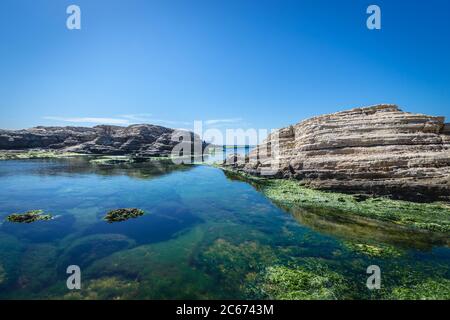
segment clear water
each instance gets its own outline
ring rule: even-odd
[[[294,267],[308,261],[323,265],[343,275],[351,288],[346,295],[338,298],[380,298],[383,293],[368,290],[365,286],[367,277],[366,268],[372,264],[380,265],[383,271],[383,287],[388,291],[395,287],[418,283],[430,278],[449,279],[450,252],[445,239],[399,230],[392,226],[343,221],[337,217],[299,210],[285,211],[275,205],[247,183],[229,180],[221,170],[208,166],[177,167],[164,162],[145,164],[106,166],[91,165],[86,157],[60,160],[0,161],[0,273],[0,299],[20,298],[35,299],[53,298],[96,299],[158,299],[269,298],[257,289],[267,267],[278,265]],[[369,241],[376,244],[389,245],[403,253],[399,256],[387,257],[374,257],[355,252],[346,245],[353,241]],[[57,216],[54,220],[37,222],[32,224],[15,224],[3,221],[8,214],[27,211],[38,208]],[[120,223],[109,224],[102,220],[106,212],[112,209],[129,207],[143,208],[147,215]],[[66,268],[70,265],[79,265],[82,272],[82,291],[69,291],[66,286]]]

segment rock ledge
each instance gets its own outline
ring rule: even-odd
[[[312,118],[274,132],[260,145],[254,149],[246,160],[230,164],[236,169],[255,175],[282,178],[294,178],[300,180],[304,185],[318,189],[352,193],[361,193],[379,195],[387,195],[393,198],[417,201],[450,200],[450,124],[444,124],[444,117],[439,117],[403,112],[395,105],[386,104],[353,109]]]

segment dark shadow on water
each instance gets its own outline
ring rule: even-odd
[[[13,235],[21,239],[29,241],[34,243],[49,242],[55,241],[64,237],[74,231],[75,218],[71,215],[65,215],[63,216],[58,216],[51,220],[47,221],[39,221],[28,224],[18,223],[4,222],[0,230]]]

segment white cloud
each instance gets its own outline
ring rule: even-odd
[[[205,124],[210,125],[220,124],[227,123],[237,123],[242,121],[244,119],[240,118],[230,118],[226,119],[217,119],[207,120],[206,119]]]
[[[192,126],[194,122],[159,119],[154,119],[151,114],[145,113],[139,114],[126,114],[115,117],[69,117],[47,116],[43,119],[56,121],[60,122],[84,124],[94,124],[127,125],[147,123],[148,124],[156,124],[164,126],[176,127],[181,127]],[[205,120],[203,123],[207,126],[222,127],[226,125],[240,124],[244,123],[242,118],[226,118],[224,119],[217,119]]]
[[[120,115],[119,117],[131,120],[132,121],[145,122],[150,120],[150,118],[152,115],[147,113],[143,113],[141,114],[132,114]]]
[[[129,114],[125,115],[121,115],[117,117],[113,118],[95,117],[67,117],[47,116],[43,119],[56,121],[60,122],[75,123],[106,124],[115,125],[121,125],[144,124],[142,123],[151,124],[156,124],[168,126],[173,126],[190,125],[193,123],[182,121],[177,121],[158,119],[152,119],[150,114]]]
[[[68,117],[59,117],[48,116],[43,118],[47,120],[52,120],[61,122],[76,123],[82,123],[103,124],[124,125],[128,125],[132,122],[129,121],[131,120],[119,118],[113,118],[91,117],[72,117],[74,118]]]

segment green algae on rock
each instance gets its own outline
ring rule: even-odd
[[[14,160],[37,159],[55,159],[72,157],[77,156],[82,156],[83,154],[76,153],[70,152],[55,151],[45,150],[28,150],[24,151],[0,151],[0,160]]]
[[[98,158],[90,160],[90,163],[98,165],[112,165],[121,164],[134,163],[134,161],[132,157],[126,156],[103,156]]]
[[[104,220],[108,221],[109,223],[120,222],[125,221],[129,219],[136,218],[140,216],[144,215],[145,212],[143,210],[135,208],[121,208],[123,209],[118,209],[109,211],[104,218]]]
[[[38,221],[47,221],[53,219],[52,215],[48,214],[44,214],[43,210],[32,210],[25,213],[19,214],[15,213],[10,215],[6,218],[7,221],[15,223],[32,223]]]
[[[121,279],[120,277],[110,276],[112,277],[104,277],[97,279],[90,280],[86,286],[86,288],[81,291],[72,292],[64,295],[63,299],[68,300],[124,300],[135,299],[138,293],[139,287],[139,282],[136,280]]]
[[[233,241],[220,238],[211,243],[198,257],[197,265],[203,269],[209,274],[219,279],[222,290],[236,293],[236,289],[243,293],[250,289],[248,285],[253,283],[258,275],[266,266],[277,262],[277,257],[274,251],[270,246],[261,244],[257,241],[246,241],[242,243],[233,243]]]
[[[450,233],[450,208],[448,204],[440,202],[430,203],[418,203],[399,200],[394,200],[381,197],[370,197],[366,199],[357,196],[346,194],[315,190],[302,186],[299,181],[287,179],[267,179],[259,177],[255,177],[245,173],[230,169],[222,168],[228,178],[248,182],[281,207],[288,209],[297,207],[306,208],[319,208],[332,209],[337,211],[344,216],[356,215],[371,219],[375,219],[392,223],[402,226],[428,231],[446,233]]]
[[[390,299],[399,300],[450,300],[450,279],[440,278],[442,279],[428,279],[428,280],[413,286],[405,288],[406,287],[397,287],[393,289],[391,294],[389,297]]]
[[[397,247],[382,244],[360,243],[355,242],[351,241],[345,241],[344,246],[348,249],[357,253],[360,254],[366,255],[370,257],[385,258],[395,257],[399,257],[403,255],[403,252],[399,249],[395,248]]]
[[[299,267],[273,266],[267,268],[265,273],[263,282],[261,288],[266,295],[271,299],[284,300],[331,300],[342,299],[342,292],[347,290],[344,277],[339,274],[324,268],[318,268],[311,270],[305,267]]]

